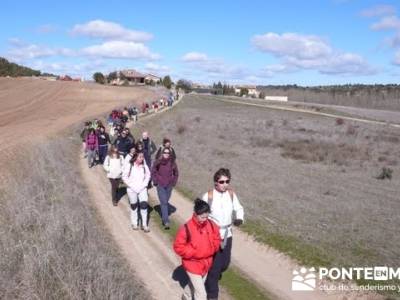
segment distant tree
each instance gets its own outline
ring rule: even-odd
[[[180,81],[179,79],[176,85],[176,89],[179,90],[177,89],[182,89],[187,93],[191,91],[192,91],[192,83],[189,81],[184,79],[180,79]]]
[[[4,58],[0,58],[0,76],[9,76],[13,77],[22,76],[40,76],[41,72],[37,70],[35,70],[13,63],[10,62]]]
[[[240,96],[247,96],[249,92],[247,88],[241,88],[240,91]]]
[[[100,72],[97,72],[93,74],[93,79],[94,79],[96,83],[105,84],[106,80],[105,76]]]
[[[114,80],[117,79],[117,72],[113,71],[115,72],[110,72],[107,77],[107,79],[108,83],[109,83]]]
[[[163,78],[162,83],[167,89],[170,89],[172,86],[172,81],[169,75],[167,75]]]

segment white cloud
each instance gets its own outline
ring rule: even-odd
[[[144,42],[151,40],[154,36],[151,34],[146,32],[133,30],[125,28],[117,23],[109,22],[101,20],[94,20],[84,24],[79,24],[75,25],[71,32],[74,35],[87,36],[93,38],[98,38],[110,41],[112,40],[115,41],[121,41]]]
[[[27,44],[17,39],[13,39],[11,42],[12,47],[7,53],[8,57],[15,61],[19,62],[24,60],[31,59],[47,57],[60,55],[61,56],[73,56],[77,54],[74,50],[66,48],[52,48],[45,46],[41,46],[34,44]]]
[[[345,74],[368,75],[376,73],[376,70],[371,67],[366,60],[359,55],[354,53],[344,52],[334,48],[320,37],[312,35],[303,35],[295,33],[285,33],[280,35],[275,33],[269,33],[262,35],[255,35],[251,40],[252,44],[259,50],[263,52],[269,53],[280,59],[280,63],[276,65],[270,65],[261,70],[261,74],[265,76],[272,76],[277,73],[288,73],[303,69],[312,70],[316,70],[324,74]]]
[[[371,25],[371,29],[376,31],[383,30],[400,30],[400,19],[396,16],[386,16],[377,22]]]
[[[246,68],[240,66],[227,64],[223,60],[219,59],[211,58],[206,54],[197,52],[188,52],[181,58],[185,63],[189,65],[191,69],[191,73],[205,73],[209,76],[214,77],[221,79],[225,79],[242,78],[248,74]]]
[[[34,69],[41,70],[41,71],[61,75],[65,75],[63,74],[74,76],[90,78],[93,73],[97,71],[104,71],[107,67],[102,60],[97,60],[88,62],[78,63],[56,62],[47,62],[40,60],[36,60],[36,61],[26,64]]]
[[[319,37],[310,35],[302,35],[294,33],[285,33],[281,35],[271,32],[261,35],[255,35],[250,42],[260,51],[271,53],[278,56],[289,56],[296,57],[300,59],[311,59],[325,56],[331,54],[332,50],[329,45]]]
[[[109,41],[102,44],[90,46],[83,49],[81,51],[82,54],[90,56],[107,58],[138,59],[147,59],[152,60],[159,59],[160,55],[151,52],[148,47],[141,43],[121,41]]]
[[[394,15],[396,12],[396,10],[394,6],[388,5],[376,5],[376,6],[366,9],[360,12],[360,15],[366,17],[376,17],[381,16]]]
[[[394,58],[392,62],[394,65],[400,66],[400,51],[397,51]]]
[[[206,54],[197,52],[188,52],[190,53],[186,53],[182,58],[183,61],[186,62],[195,62],[206,61],[208,60],[208,56]]]
[[[151,62],[145,64],[145,69],[147,72],[155,74],[155,75],[164,74],[170,73],[171,71],[170,67],[156,64]]]

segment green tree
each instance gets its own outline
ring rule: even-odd
[[[180,89],[182,89],[187,93],[191,91],[192,91],[192,86],[191,82],[188,81],[184,79],[180,79],[180,81],[179,79],[176,85],[177,90]]]
[[[105,84],[105,82],[106,80],[104,75],[100,72],[97,72],[93,74],[93,79],[94,79],[96,83]]]
[[[172,86],[172,81],[169,75],[167,75],[163,78],[162,83],[167,89],[170,89]]]
[[[248,90],[247,88],[241,88],[240,91],[240,96],[247,96],[249,91]]]

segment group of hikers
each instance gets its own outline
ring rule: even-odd
[[[170,139],[165,137],[158,148],[146,130],[141,137],[137,142],[123,121],[111,123],[109,133],[105,132],[105,128],[99,120],[91,122],[86,122],[81,134],[83,145],[84,156],[88,158],[88,165],[90,169],[95,163],[103,165],[111,185],[111,199],[114,206],[118,206],[118,191],[121,184],[125,185],[130,205],[130,218],[132,230],[142,229],[146,234],[150,232],[148,216],[149,207],[148,200],[148,188],[156,187],[160,205],[160,213],[163,226],[165,230],[170,230],[169,211],[169,202],[173,188],[177,183],[179,175],[176,153]],[[230,264],[232,244],[232,225],[238,226],[242,224],[244,215],[243,208],[236,195],[230,187],[231,173],[227,168],[220,168],[213,176],[214,187],[204,194],[202,199],[198,198],[194,200],[194,213],[190,220],[179,228],[173,246],[174,251],[182,258],[182,266],[188,276],[189,281],[181,299],[218,299],[219,291],[218,283],[223,273]]]

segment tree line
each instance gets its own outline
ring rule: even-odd
[[[8,76],[12,77],[25,76],[39,76],[43,74],[40,71],[36,70],[13,63],[9,62],[7,59],[0,57],[0,76]]]

